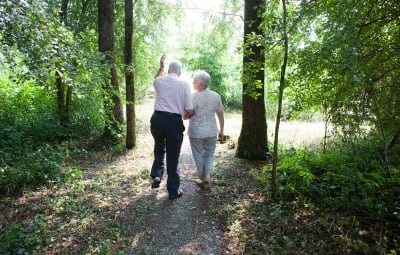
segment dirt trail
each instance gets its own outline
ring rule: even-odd
[[[165,175],[160,189],[152,189],[149,176],[152,160],[153,140],[150,133],[149,121],[153,107],[150,102],[139,107],[140,117],[138,147],[134,150],[116,152],[105,149],[98,151],[89,146],[88,150],[82,149],[73,154],[67,164],[72,169],[81,169],[83,178],[64,183],[56,183],[40,189],[25,192],[19,197],[11,197],[0,201],[0,229],[12,232],[5,245],[0,246],[0,253],[10,250],[10,254],[15,254],[24,249],[35,254],[51,255],[60,254],[122,254],[145,255],[208,255],[237,254],[234,250],[239,240],[229,237],[217,215],[221,206],[220,194],[221,190],[216,188],[210,192],[201,191],[196,184],[197,176],[188,138],[185,134],[180,157],[179,168],[181,179],[181,188],[184,192],[183,197],[173,200],[168,199]],[[226,146],[217,144],[216,162],[220,162],[222,153],[227,156]]]
[[[166,177],[165,175],[159,189],[151,189],[150,184],[142,191],[147,194],[142,199],[147,200],[145,209],[133,224],[129,222],[131,231],[135,232],[136,239],[132,242],[131,249],[127,252],[130,254],[180,254],[184,255],[193,254],[215,255],[222,254],[230,254],[229,250],[224,247],[223,232],[219,227],[218,220],[212,212],[212,193],[201,191],[197,186],[195,182],[197,178],[194,162],[191,156],[190,145],[187,137],[185,137],[182,147],[179,168],[181,179],[181,188],[185,194],[182,197],[175,200],[168,199],[168,195],[166,187]]]

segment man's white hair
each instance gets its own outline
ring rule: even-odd
[[[171,63],[170,61],[168,72],[171,73],[180,74],[182,70],[182,64],[178,61],[172,61]]]

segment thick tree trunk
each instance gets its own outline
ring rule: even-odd
[[[265,159],[265,152],[267,151],[266,138],[266,121],[264,97],[264,67],[265,61],[264,46],[257,43],[251,43],[249,36],[254,33],[260,36],[263,32],[260,26],[262,19],[261,15],[265,9],[265,1],[261,0],[246,0],[245,5],[244,42],[243,65],[243,98],[242,127],[238,142],[238,147],[236,153],[238,157],[252,159],[256,160],[261,159]]]
[[[104,95],[104,107],[106,116],[105,127],[103,135],[104,140],[114,142],[118,142],[118,136],[121,132],[119,124],[123,123],[123,118],[122,103],[119,94],[120,94],[117,73],[115,66],[114,39],[114,0],[98,0],[98,30],[99,36],[98,41],[99,47],[99,51],[107,55],[107,60],[111,67],[110,69],[111,79],[103,85]]]
[[[125,68],[126,90],[126,108],[127,124],[126,147],[128,150],[136,146],[136,131],[135,126],[136,122],[135,109],[135,98],[134,85],[133,62],[133,31],[134,27],[133,18],[133,0],[125,0],[125,64]]]

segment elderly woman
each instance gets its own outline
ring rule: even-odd
[[[190,119],[189,124],[188,135],[190,139],[190,143],[193,156],[196,165],[198,177],[201,181],[199,184],[200,187],[207,189],[211,189],[211,176],[213,169],[214,155],[217,137],[223,137],[224,123],[224,108],[219,94],[208,89],[211,79],[209,74],[204,71],[196,71],[194,75],[193,82],[195,92],[193,95],[193,115]],[[219,122],[219,130],[218,128],[215,115],[217,115]]]

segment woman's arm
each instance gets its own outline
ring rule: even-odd
[[[218,140],[223,139],[224,135],[224,112],[223,110],[221,111],[216,113],[219,121],[219,127],[220,127],[218,135]]]

